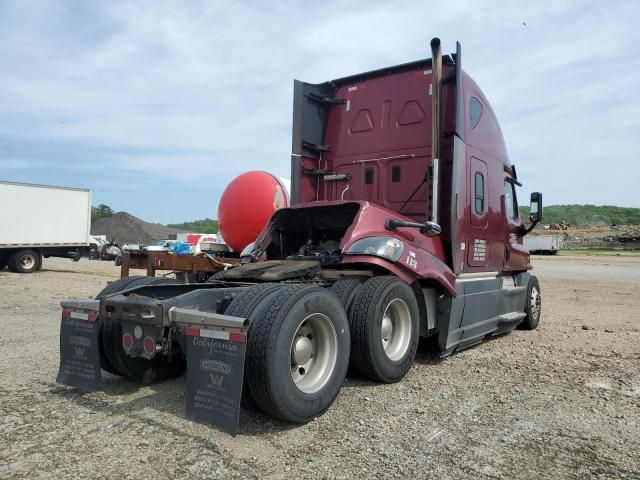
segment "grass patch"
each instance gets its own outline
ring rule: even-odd
[[[640,248],[617,248],[595,247],[587,247],[583,248],[563,248],[559,250],[558,255],[564,256],[579,255],[625,255],[633,256],[640,255]]]

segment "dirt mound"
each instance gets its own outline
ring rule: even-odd
[[[134,243],[144,245],[152,244],[159,240],[175,237],[179,230],[159,224],[146,222],[136,217],[125,212],[118,212],[110,217],[98,219],[92,225],[91,230],[91,234],[96,235],[106,235],[109,241],[115,241],[121,245],[127,243]]]
[[[593,228],[593,227],[572,229],[560,233],[563,237],[563,248],[640,248],[640,226],[636,225],[617,225],[617,226]]]
[[[562,236],[562,246],[565,248],[640,248],[640,225],[613,225],[615,226],[575,228],[556,233]]]

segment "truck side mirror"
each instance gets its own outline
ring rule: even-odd
[[[442,230],[439,224],[431,221],[427,221],[423,223],[414,222],[399,220],[391,218],[388,218],[385,223],[385,228],[391,231],[393,231],[400,227],[411,228],[418,228],[422,234],[431,237],[435,236],[440,235]]]
[[[531,194],[530,207],[530,213],[529,218],[530,222],[535,223],[539,223],[543,218],[542,193],[538,192],[534,192]]]

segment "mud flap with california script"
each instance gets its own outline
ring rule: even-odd
[[[187,374],[186,417],[199,422],[213,424],[234,436],[237,434],[239,421],[240,405],[243,383],[246,334],[195,328],[187,328]]]

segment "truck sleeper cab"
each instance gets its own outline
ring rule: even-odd
[[[104,369],[142,383],[178,374],[188,347],[188,328],[205,324],[214,331],[246,335],[246,355],[242,392],[244,404],[252,404],[269,415],[293,422],[306,422],[325,411],[336,398],[349,365],[358,375],[387,384],[401,380],[412,364],[420,336],[436,337],[442,357],[518,326],[529,330],[538,327],[542,295],[521,238],[542,218],[541,194],[532,195],[531,226],[525,229],[519,216],[515,187],[521,185],[509,160],[500,128],[489,103],[473,80],[461,68],[459,43],[455,54],[441,56],[439,39],[432,40],[432,58],[318,84],[295,82],[291,171],[291,206],[275,212],[255,242],[243,252],[242,265],[217,273],[204,284],[178,285],[159,279],[122,279],[101,292],[96,310],[101,321],[100,360]]]

